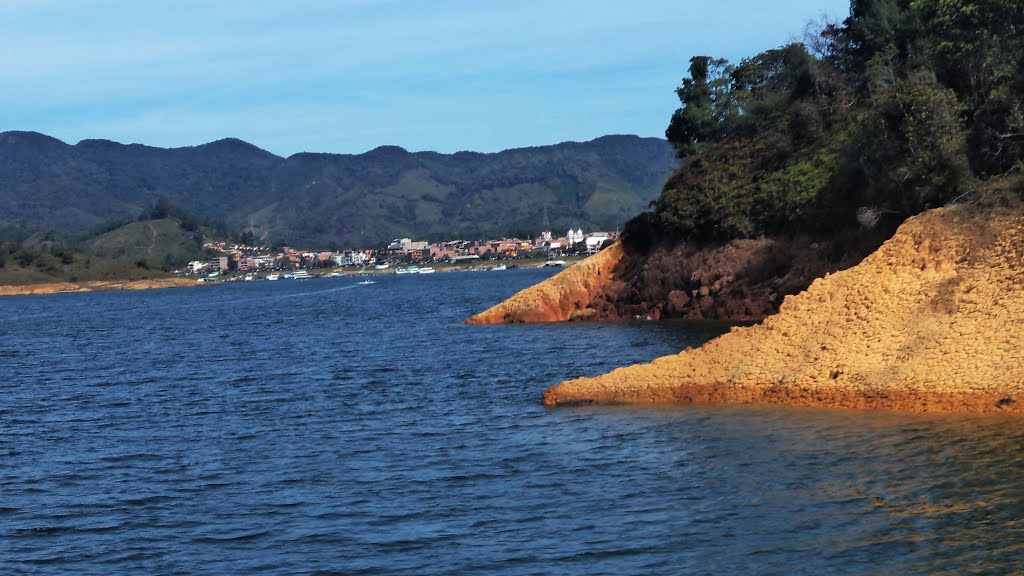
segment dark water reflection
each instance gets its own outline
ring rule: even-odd
[[[374,286],[357,286],[349,279],[250,284],[199,290],[0,299],[0,573],[7,574],[912,574],[1013,573],[1024,563],[1024,490],[1019,459],[1024,423],[1011,419],[770,408],[591,409],[547,410],[538,405],[543,388],[567,377],[597,373],[697,345],[724,328],[667,323],[469,327],[460,319],[543,277],[544,271],[383,278]]]
[[[774,409],[720,409],[704,411],[706,426],[688,426],[699,447],[695,452],[707,465],[699,468],[703,487],[722,495],[725,506],[714,514],[714,503],[707,509],[716,527],[727,514],[730,529],[699,556],[698,566],[749,573],[754,559],[757,570],[772,573],[960,573],[981,569],[1004,574],[1019,570],[1024,539],[1018,520],[1024,510],[1024,489],[1016,479],[1020,469],[1015,454],[1024,434],[1024,425],[1018,420],[900,415],[825,410]],[[672,411],[665,418],[678,420],[680,411]]]

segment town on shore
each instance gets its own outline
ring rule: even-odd
[[[275,249],[265,246],[234,244],[222,241],[207,242],[203,247],[214,255],[207,261],[192,261],[185,268],[175,271],[175,275],[214,277],[232,273],[251,280],[260,272],[275,280],[280,272],[286,277],[294,277],[288,272],[297,272],[300,278],[309,275],[308,270],[347,269],[333,274],[373,272],[380,273],[400,273],[434,271],[429,265],[443,265],[451,269],[458,267],[475,268],[475,264],[486,262],[492,268],[514,267],[515,263],[505,264],[509,260],[542,260],[542,265],[557,266],[565,264],[560,258],[581,257],[594,254],[618,239],[620,232],[585,232],[580,228],[570,229],[563,236],[557,237],[548,229],[533,239],[506,238],[495,240],[455,240],[433,243],[405,238],[395,239],[384,248],[335,250],[321,249],[302,250],[287,246]]]

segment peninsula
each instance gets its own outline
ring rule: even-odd
[[[755,326],[738,328],[700,347],[642,365],[618,369],[602,376],[568,381],[546,390],[543,400],[546,405],[615,404],[765,403],[852,408],[882,408],[906,411],[1024,412],[1024,269],[1024,210],[996,211],[954,206],[931,211],[908,220],[882,248],[854,267],[815,281],[806,292],[786,299],[779,312]]]
[[[545,391],[545,405],[704,403],[766,403],[921,411],[1024,412],[1024,287],[1024,39],[1024,7],[1019,3],[853,0],[848,19],[826,25],[803,40],[735,62],[695,55],[677,93],[680,103],[665,132],[682,160],[651,207],[625,224],[619,253],[609,253],[515,297],[468,321],[552,321],[572,319],[711,319],[761,323],[737,328],[697,349],[595,377],[566,381]]]

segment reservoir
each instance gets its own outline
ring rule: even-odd
[[[1011,573],[1024,564],[1023,420],[1006,418],[759,407],[586,408],[546,409],[539,402],[546,386],[695,347],[725,330],[724,326],[650,322],[466,327],[461,320],[553,274],[548,269],[376,277],[373,285],[351,278],[239,283],[189,289],[0,298],[0,574],[582,574],[838,574]]]

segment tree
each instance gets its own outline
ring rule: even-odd
[[[239,239],[239,243],[246,246],[254,246],[257,244],[257,240],[254,234],[251,230],[245,230],[240,234]]]
[[[666,130],[666,138],[672,143],[680,157],[690,155],[701,145],[721,135],[728,120],[734,117],[737,112],[736,105],[731,96],[731,77],[732,67],[723,59],[713,59],[707,56],[696,56],[690,59],[689,78],[684,78],[681,85],[676,91],[682,106],[675,111]]]
[[[53,255],[59,259],[65,265],[71,264],[75,258],[75,248],[69,244],[63,243],[53,249]]]
[[[1024,34],[1024,0],[913,0],[912,6],[922,22],[925,33],[921,42],[921,49],[928,54],[939,81],[953,90],[966,106],[964,112],[969,132],[969,157],[972,169],[983,177],[1005,172],[1024,159]]]
[[[847,71],[856,74],[863,73],[869,63],[878,53],[893,48],[903,60],[910,52],[909,44],[914,36],[913,31],[908,30],[907,9],[908,0],[852,0],[850,15],[844,22],[842,33],[844,44],[843,55],[838,59],[847,66]]]
[[[925,31],[922,43],[932,57],[932,62],[940,80],[968,102],[972,108],[979,108],[987,99],[996,86],[1009,84],[1019,77],[1024,53],[1024,3],[1020,0],[913,0],[912,7],[919,16]]]

